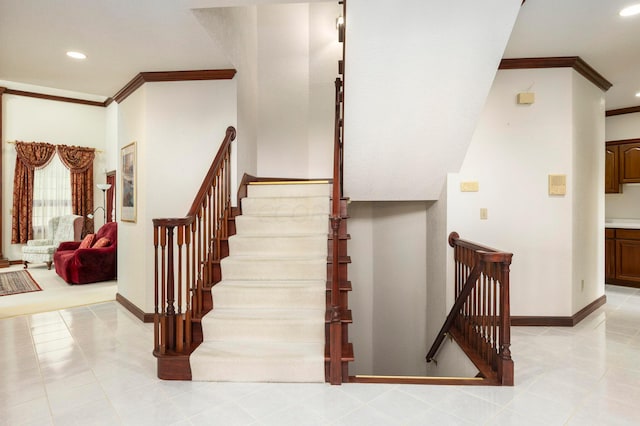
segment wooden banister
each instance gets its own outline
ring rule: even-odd
[[[449,237],[449,243],[454,249],[455,273],[454,282],[456,299],[442,327],[436,337],[426,357],[428,363],[433,360],[447,334],[452,336],[478,369],[483,377],[494,384],[513,385],[513,363],[510,348],[509,266],[514,255],[468,241],[462,240],[457,233],[452,232]]]
[[[203,302],[203,295],[215,282],[213,266],[221,258],[221,241],[228,237],[227,222],[231,215],[230,166],[231,144],[237,134],[234,127],[228,127],[225,136],[186,216],[179,218],[163,218],[153,219],[154,268],[154,355],[159,358],[168,356],[189,354],[194,348],[192,344],[196,343],[192,321],[201,318],[208,308]],[[162,378],[174,378],[170,372],[166,374],[161,371],[159,360],[158,375]]]
[[[342,82],[340,78],[336,78],[335,83],[336,94],[335,99],[334,151],[332,198],[332,205],[330,221],[332,233],[332,261],[331,292],[330,304],[328,308],[330,321],[329,330],[330,353],[329,380],[331,384],[342,384],[342,308],[340,304],[340,296],[339,261],[340,257],[339,234],[340,225],[342,220],[341,213],[341,206],[342,170],[341,166],[342,150],[341,131],[342,125],[341,121],[342,109]]]

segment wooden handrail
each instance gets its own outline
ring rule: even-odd
[[[436,337],[426,357],[428,363],[433,360],[447,333],[452,336],[485,378],[492,383],[503,385],[513,385],[513,363],[510,350],[509,266],[514,255],[482,245],[461,239],[457,233],[452,232],[449,237],[449,245],[454,247],[455,275],[454,282],[456,299],[442,327]]]
[[[235,127],[228,127],[220,147],[186,216],[179,218],[153,218],[154,260],[154,353],[157,357],[190,353],[193,349],[194,338],[192,324],[192,320],[201,317],[207,309],[203,302],[203,295],[215,282],[213,264],[221,259],[221,241],[228,237],[227,220],[231,217],[230,167],[231,143],[236,137]]]
[[[341,168],[342,148],[341,133],[342,119],[341,121],[342,110],[341,106],[342,100],[342,80],[338,77],[335,81],[336,96],[335,101],[334,151],[332,197],[332,205],[330,221],[332,233],[332,268],[330,305],[328,309],[330,314],[329,337],[330,348],[329,381],[334,385],[342,383],[342,312],[340,304],[339,263],[340,256],[339,235],[340,224],[342,220],[340,211],[342,179]]]

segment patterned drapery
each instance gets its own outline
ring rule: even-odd
[[[12,221],[12,237],[11,241],[13,244],[26,243],[28,239],[33,239],[33,228],[31,222],[32,218],[34,181],[34,169],[44,167],[51,161],[56,150],[56,146],[46,143],[31,142],[33,143],[16,142],[16,154],[17,152],[14,180]]]
[[[93,219],[89,219],[85,216],[93,212],[93,163],[95,156],[95,149],[75,146],[57,145],[57,152],[63,164],[70,170],[71,174],[72,204],[73,213],[85,217],[84,226],[82,236],[94,232],[94,224]]]

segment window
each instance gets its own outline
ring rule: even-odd
[[[71,186],[69,170],[62,163],[58,155],[56,153],[49,164],[41,169],[36,169],[34,173],[34,189],[32,222],[35,239],[46,238],[46,228],[50,219],[57,216],[72,214]]]

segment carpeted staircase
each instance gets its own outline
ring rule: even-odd
[[[330,185],[326,183],[283,183],[277,184],[249,184],[247,197],[242,200],[242,215],[236,217],[236,235],[229,238],[229,256],[221,260],[221,281],[212,288],[214,309],[202,318],[203,343],[190,355],[192,380],[207,381],[299,382],[325,382],[324,360],[327,264],[327,240],[330,205]]]

